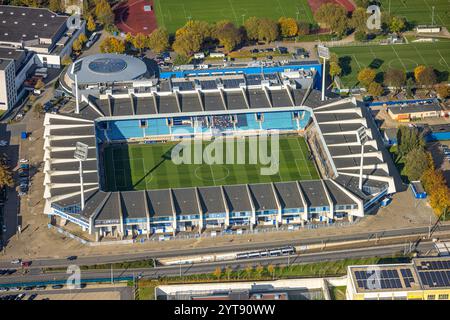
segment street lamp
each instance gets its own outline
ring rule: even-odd
[[[361,144],[361,153],[360,166],[359,185],[359,189],[362,190],[362,186],[363,168],[364,151],[364,147],[365,143],[369,140],[369,138],[366,132],[366,127],[363,126],[359,128],[356,133],[358,142]]]
[[[78,160],[79,160],[79,170],[80,178],[81,198],[81,210],[84,210],[85,201],[84,196],[83,172],[83,170],[82,163],[87,160],[88,152],[88,148],[89,146],[83,143],[79,142],[76,143],[76,148],[74,154],[74,158]]]
[[[78,115],[80,111],[79,106],[78,84],[78,78],[77,73],[81,70],[82,64],[82,60],[75,62],[72,66],[72,74],[74,74],[75,88],[76,107],[76,112]]]

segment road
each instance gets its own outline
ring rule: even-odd
[[[403,252],[405,248],[405,244],[398,244],[376,247],[372,246],[364,248],[347,250],[340,250],[296,255],[288,257],[271,257],[259,259],[248,259],[236,261],[217,262],[187,265],[171,266],[165,266],[153,268],[140,268],[125,270],[98,270],[82,271],[81,275],[81,279],[97,279],[101,278],[110,279],[112,273],[114,278],[123,277],[134,277],[139,275],[147,279],[155,279],[161,277],[187,275],[207,273],[211,273],[218,267],[224,268],[228,266],[235,270],[243,270],[249,265],[255,266],[258,265],[292,265],[325,261],[340,260],[350,258],[384,257]],[[18,273],[8,276],[4,276],[0,277],[0,284],[21,284],[35,282],[67,280],[68,274],[64,272],[40,273],[36,268],[35,270],[23,275]],[[434,244],[429,241],[427,242],[421,242],[416,249],[420,254],[424,254],[434,248]]]
[[[361,233],[349,235],[334,236],[300,240],[298,241],[274,240],[270,242],[262,243],[250,243],[217,247],[209,247],[190,249],[171,250],[167,252],[157,251],[149,251],[145,252],[103,256],[93,256],[79,257],[74,261],[69,261],[66,259],[37,259],[32,262],[31,268],[56,267],[65,267],[72,264],[83,265],[88,265],[150,259],[206,254],[263,249],[278,247],[289,245],[300,246],[323,243],[342,242],[380,238],[411,235],[424,236],[428,234],[429,227],[415,227],[410,228],[391,230],[376,234],[371,232]],[[14,268],[10,261],[0,260],[0,268]],[[439,224],[437,231],[450,231],[450,224]]]

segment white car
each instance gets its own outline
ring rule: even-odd
[[[22,163],[28,163],[28,160],[26,159],[20,159],[19,162]]]
[[[3,225],[2,229],[3,233],[6,233],[7,232],[7,228],[6,225]]]
[[[0,287],[0,292],[5,292],[9,290],[7,287]]]
[[[14,259],[16,260],[12,260],[11,263],[12,264],[20,264],[21,263],[21,259]]]

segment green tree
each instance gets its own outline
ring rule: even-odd
[[[278,26],[276,22],[270,19],[266,18],[260,18],[259,21],[258,40],[263,41],[267,43],[269,43],[275,40],[279,37],[279,33]]]
[[[367,22],[369,15],[366,11],[366,8],[357,7],[353,12],[350,21],[350,25],[355,31],[360,32],[366,33],[367,31]]]
[[[244,27],[246,31],[247,38],[251,40],[257,40],[259,35],[259,19],[256,17],[249,17],[244,23]]]
[[[164,28],[157,28],[149,35],[147,40],[148,42],[147,46],[152,50],[157,53],[160,53],[166,50],[169,46],[169,35],[166,29]]]
[[[121,53],[125,52],[125,41],[123,41],[113,37],[107,37],[100,45],[100,51],[103,53]]]
[[[346,9],[339,5],[332,3],[326,3],[321,5],[314,15],[316,21],[323,25],[328,26],[331,31],[332,32],[342,36],[345,34],[348,28],[349,22]]]
[[[43,79],[38,79],[38,80],[35,85],[35,89],[39,89],[37,90],[44,88],[45,84],[42,80]]]
[[[425,171],[428,167],[429,163],[428,162],[428,156],[423,148],[415,148],[408,153],[405,158],[405,164],[404,171],[410,182],[411,181],[415,181],[419,180]]]
[[[79,39],[75,39],[72,45],[72,49],[77,52],[81,51],[82,47],[82,44],[80,40]]]
[[[412,128],[404,126],[400,126],[398,131],[397,136],[399,156],[402,158],[406,156],[409,152],[415,149],[421,148],[423,149],[425,145],[425,141],[422,135],[417,128]]]
[[[329,73],[332,79],[333,78],[336,76],[340,76],[342,72],[342,70],[338,63],[333,61],[329,63]]]
[[[405,19],[401,17],[394,16],[391,20],[390,23],[389,28],[391,32],[398,33],[402,32],[405,29],[406,23]]]
[[[83,33],[79,35],[78,40],[79,40],[81,44],[85,44],[88,40],[86,35]]]
[[[40,115],[44,113],[44,109],[42,104],[41,103],[37,103],[33,106],[33,110],[34,112],[38,117],[39,118],[42,116]]]
[[[263,274],[264,270],[264,267],[262,265],[258,264],[256,268],[256,271],[258,278],[261,278]]]
[[[234,24],[229,21],[224,20],[217,22],[214,28],[213,33],[213,37],[219,40],[219,43],[224,46],[225,51],[229,52],[233,50],[237,45],[241,43],[242,39],[242,33]]]
[[[110,5],[107,0],[98,0],[96,3],[95,10],[95,14],[97,18],[97,20],[100,24],[105,26],[112,25],[114,22],[114,14]]]
[[[270,264],[267,267],[268,274],[269,273],[272,277],[273,280],[275,277],[275,269],[274,265]]]

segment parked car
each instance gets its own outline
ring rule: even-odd
[[[0,292],[5,292],[9,291],[9,288],[5,287],[0,287]]]
[[[61,289],[65,286],[62,285],[52,285],[52,289]]]
[[[29,170],[29,164],[23,163],[20,164],[20,169],[25,170]]]
[[[67,260],[72,261],[77,259],[77,256],[71,256],[67,257]]]
[[[21,159],[20,158],[19,163],[28,163],[28,160],[26,159]]]
[[[24,267],[29,267],[32,263],[32,261],[23,261],[22,263],[21,261],[21,266]]]
[[[15,259],[11,261],[11,264],[20,264],[22,260],[20,259]]]
[[[3,225],[2,228],[2,232],[5,233],[7,232],[7,228],[6,225]]]

